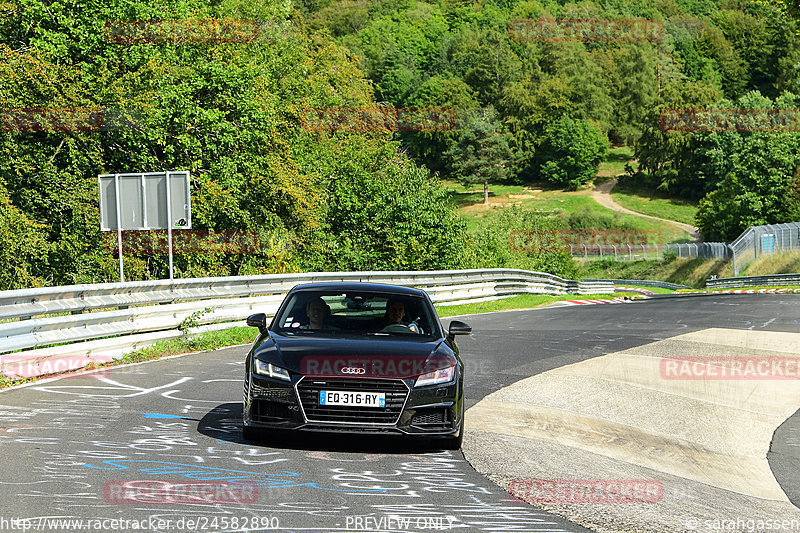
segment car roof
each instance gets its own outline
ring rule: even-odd
[[[391,294],[425,297],[426,293],[420,289],[393,285],[376,283],[338,282],[321,282],[317,283],[301,284],[294,287],[290,292],[292,293],[302,291],[322,291],[363,292],[379,292]]]

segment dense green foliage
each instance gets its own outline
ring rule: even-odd
[[[769,131],[666,133],[659,131],[654,124],[650,130],[653,134],[643,136],[639,148],[640,164],[651,172],[644,179],[655,185],[675,192],[687,198],[700,199],[697,222],[706,240],[731,240],[749,226],[800,220],[800,133],[787,131]],[[787,93],[773,101],[753,91],[734,102],[722,100],[713,106],[718,109],[741,110],[792,110],[800,108],[800,97]],[[746,113],[737,111],[739,115],[746,117]]]
[[[749,226],[796,221],[800,221],[800,133],[752,132],[738,135],[733,133],[709,134],[700,138],[698,148],[703,150],[704,162],[722,168],[717,174],[722,177],[717,187],[706,195],[699,205],[698,222],[701,230],[708,240],[722,240],[734,238]],[[740,100],[739,105],[744,108],[771,108],[771,101],[753,95]],[[800,97],[782,97],[774,104],[781,108],[800,108]]]
[[[595,146],[603,146],[594,128],[612,142],[634,145],[640,168],[634,179],[644,188],[657,187],[671,196],[699,200],[734,179],[738,186],[750,187],[749,182],[728,175],[735,159],[750,176],[760,168],[757,161],[736,158],[730,150],[714,150],[710,134],[661,131],[658,118],[663,109],[725,108],[755,92],[779,106],[791,101],[787,93],[800,94],[800,45],[797,3],[786,0],[618,1],[522,1],[486,0],[474,4],[452,0],[400,1],[309,0],[303,3],[311,25],[327,29],[361,58],[364,71],[375,84],[378,97],[396,106],[448,106],[467,116],[471,108],[496,108],[514,158],[507,177],[516,183],[547,182],[572,189],[592,178],[596,169]],[[516,19],[564,18],[607,19],[620,17],[643,18],[659,23],[664,37],[650,42],[635,41],[587,42],[521,40],[508,30]],[[464,173],[457,165],[470,148],[456,133],[402,134],[402,140],[416,160],[454,180]],[[737,229],[756,220],[776,222],[794,216],[786,202],[763,208],[737,200],[706,217],[728,220],[714,228],[701,221],[708,238],[733,238]],[[793,175],[786,154],[779,181],[784,185]],[[721,192],[709,197],[705,205],[731,195]],[[761,191],[755,186],[746,190],[757,198]]]
[[[64,284],[115,280],[118,274],[116,260],[99,228],[97,175],[103,173],[185,169],[191,172],[194,229],[257,232],[268,245],[257,254],[197,254],[176,256],[176,271],[180,277],[349,268],[443,268],[461,265],[464,225],[454,215],[438,183],[400,152],[398,144],[382,133],[308,132],[301,126],[305,108],[373,104],[372,90],[348,51],[325,37],[306,32],[302,17],[286,2],[241,3],[234,0],[217,3],[197,1],[167,3],[127,2],[21,0],[0,22],[0,109],[30,108],[63,110],[79,107],[124,111],[130,115],[124,123],[95,132],[43,123],[40,132],[6,125],[0,133],[0,246],[0,289],[43,284]],[[254,42],[149,42],[117,44],[104,37],[104,21],[162,19],[166,13],[173,18],[284,21],[264,27]],[[166,276],[166,256],[131,255],[125,261],[127,280]]]

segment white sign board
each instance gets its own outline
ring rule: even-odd
[[[99,185],[101,226],[101,231],[136,230],[191,229],[191,208],[189,171],[178,172],[107,174],[98,176]]]
[[[169,172],[108,174],[98,176],[101,223],[101,231],[117,231],[119,254],[120,281],[124,281],[124,275],[122,251],[122,231],[135,230],[168,230],[170,280],[173,279],[172,229],[191,229],[190,177],[188,171]]]

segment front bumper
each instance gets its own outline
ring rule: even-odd
[[[293,430],[339,433],[352,433],[397,434],[421,437],[453,437],[458,435],[463,413],[463,399],[460,374],[451,383],[414,388],[414,379],[338,378],[315,378],[292,376],[292,383],[262,376],[251,372],[244,386],[243,421],[245,427],[254,429]],[[319,390],[340,390],[386,393],[386,406],[382,408],[347,406],[319,406]]]

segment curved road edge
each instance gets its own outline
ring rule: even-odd
[[[715,531],[721,520],[800,519],[800,510],[790,502],[797,503],[800,487],[796,479],[800,426],[800,382],[796,379],[740,379],[736,380],[672,379],[664,375],[663,357],[792,358],[797,361],[800,333],[714,328],[708,328],[563,366],[522,380],[486,396],[467,412],[467,432],[463,449],[466,458],[475,469],[516,496],[596,531],[674,532],[679,531]],[[651,480],[663,489],[657,501],[632,503],[570,503],[569,490],[560,494],[543,492],[543,480],[595,481],[607,485],[624,480]]]

